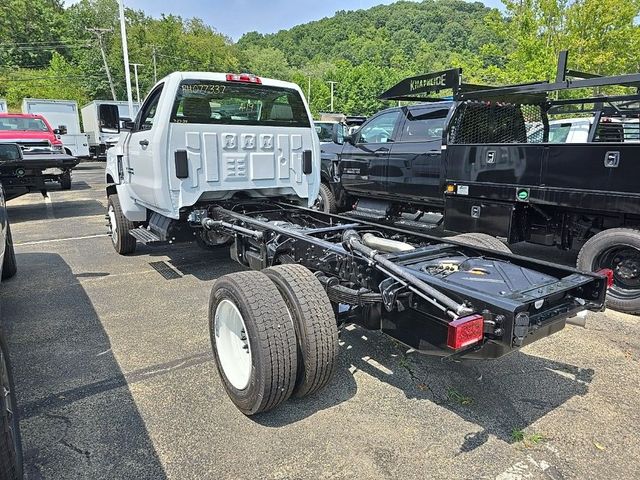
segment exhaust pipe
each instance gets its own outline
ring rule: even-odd
[[[405,252],[415,250],[415,247],[407,243],[379,237],[371,233],[367,233],[362,236],[362,243],[367,246],[374,249],[390,253]]]

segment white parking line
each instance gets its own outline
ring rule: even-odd
[[[48,193],[44,198],[47,215],[48,220],[49,219],[54,219],[55,217],[53,211],[52,201],[50,192],[48,192]]]
[[[99,234],[83,236],[54,239],[35,241],[19,243],[14,243],[15,246],[21,246],[42,244],[49,243],[69,241],[88,239],[108,236],[108,233]]]

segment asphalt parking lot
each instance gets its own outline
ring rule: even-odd
[[[27,479],[354,479],[543,479],[640,478],[640,319],[612,312],[590,315],[586,329],[572,327],[502,359],[483,362],[447,362],[410,353],[379,334],[353,328],[342,331],[339,368],[328,388],[307,399],[291,400],[272,412],[248,419],[238,412],[224,393],[213,364],[207,325],[207,305],[210,286],[217,277],[239,269],[225,250],[205,251],[194,245],[152,248],[142,247],[131,257],[116,256],[106,232],[104,215],[106,203],[100,163],[82,163],[74,173],[72,191],[52,190],[48,199],[34,193],[8,203],[17,255],[18,275],[0,286],[3,327],[7,333],[21,412]],[[524,247],[520,250],[547,258],[557,253]]]

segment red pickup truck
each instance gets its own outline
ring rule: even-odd
[[[5,143],[14,143],[19,144],[25,154],[34,153],[64,153],[63,143],[57,136],[63,132],[53,129],[42,115],[24,114],[0,113],[0,142]]]

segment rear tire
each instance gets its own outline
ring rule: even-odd
[[[271,267],[263,271],[275,284],[283,298],[292,317],[297,337],[297,376],[293,396],[301,398],[324,388],[331,378],[335,370],[338,351],[338,335],[335,316],[331,303],[322,285],[312,272],[303,266],[295,264],[287,264]]]
[[[11,278],[15,275],[17,271],[17,267],[14,248],[11,231],[10,224],[7,222],[6,238],[5,243],[5,250],[2,268],[2,273],[1,277],[3,281],[4,280]]]
[[[485,248],[503,253],[512,253],[508,246],[498,239],[490,235],[482,233],[465,233],[450,237],[445,237],[444,240],[454,240],[469,246]]]
[[[614,228],[600,232],[589,239],[583,246],[578,255],[577,262],[577,268],[584,271],[596,271],[606,267],[614,270],[614,285],[608,289],[606,300],[607,306],[618,311],[633,314],[640,314],[640,231],[626,228]]]
[[[321,211],[325,213],[336,213],[337,209],[337,205],[335,197],[330,187],[324,183],[321,183],[319,193],[318,199],[315,206],[317,210]]]
[[[69,171],[65,171],[64,173],[60,174],[59,179],[61,190],[70,190],[71,188],[71,172]]]
[[[248,271],[225,275],[215,282],[210,295],[209,312],[210,335],[216,365],[223,385],[228,395],[239,410],[248,416],[273,409],[290,397],[295,386],[297,362],[295,329],[285,303],[274,284],[265,274],[255,271]]]
[[[128,233],[135,228],[135,224],[124,216],[119,201],[118,194],[108,196],[108,217],[112,243],[115,249],[119,254],[124,255],[135,252],[136,247],[136,239]]]
[[[23,476],[22,449],[21,437],[19,427],[18,412],[13,381],[6,343],[1,332],[0,334],[0,455],[0,480],[21,480]]]

